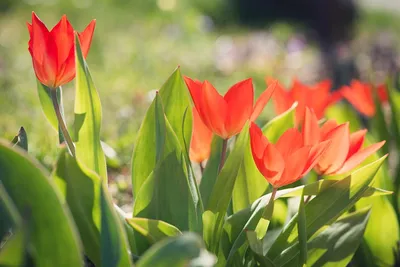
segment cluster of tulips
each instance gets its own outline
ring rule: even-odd
[[[250,134],[253,157],[258,169],[275,189],[293,183],[305,175],[313,168],[321,175],[343,174],[351,170],[384,145],[384,141],[362,149],[366,129],[350,134],[348,123],[338,125],[333,119],[320,126],[317,119],[323,119],[325,109],[339,100],[343,96],[363,114],[367,116],[373,116],[375,112],[372,87],[368,84],[356,81],[331,94],[331,83],[327,80],[312,86],[305,85],[296,80],[288,91],[277,81],[268,78],[269,87],[260,95],[254,106],[254,91],[251,78],[241,81],[232,86],[222,97],[209,81],[200,82],[185,76],[185,81],[193,100],[193,131],[190,148],[190,159],[201,164],[210,156],[212,137],[214,133],[226,141],[230,138],[240,133],[246,122],[251,120]],[[65,15],[50,32],[33,12],[32,23],[27,25],[30,34],[29,47],[36,76],[41,83],[51,88],[56,88],[69,82],[75,77],[74,30]],[[289,129],[282,135],[276,144],[271,144],[254,122],[263,110],[272,96],[278,114],[285,112],[297,101],[298,105],[296,112],[296,123],[301,126],[301,132],[296,128]],[[94,19],[82,33],[78,33],[84,58],[88,54],[95,26]],[[382,101],[388,101],[384,86],[380,86],[377,91]]]
[[[369,210],[362,209],[346,214],[360,198],[390,193],[370,185],[384,158],[375,161],[358,172],[353,171],[384,145],[385,140],[364,146],[367,129],[351,132],[349,122],[339,123],[333,119],[324,120],[326,109],[345,98],[362,116],[371,117],[376,113],[375,98],[384,103],[388,101],[388,93],[384,84],[377,87],[355,80],[349,85],[332,92],[331,82],[326,80],[311,86],[294,80],[291,88],[286,88],[277,80],[266,78],[267,87],[254,104],[254,90],[251,78],[235,83],[222,97],[209,81],[203,82],[186,77],[182,78],[179,72],[157,94],[144,119],[134,151],[132,167],[132,182],[135,201],[132,218],[116,207],[111,211],[103,199],[105,192],[89,186],[107,180],[105,157],[100,147],[100,103],[85,60],[90,48],[96,21],[90,22],[83,32],[77,34],[65,15],[51,31],[33,12],[32,22],[27,24],[30,36],[29,49],[38,83],[42,105],[47,117],[55,116],[61,142],[66,144],[68,155],[61,156],[52,175],[65,195],[63,200],[71,211],[65,216],[72,216],[83,244],[85,256],[97,266],[130,266],[134,260],[138,266],[187,266],[195,258],[201,258],[192,266],[212,266],[217,261],[217,266],[307,266],[323,266],[321,262],[337,264],[331,266],[346,266],[360,243],[369,217]],[[275,198],[301,196],[298,215],[292,217],[279,236],[273,239],[267,232]],[[292,110],[295,116],[292,125],[274,129],[279,135],[272,141],[255,122],[271,98],[277,114],[283,116]],[[273,187],[268,190],[249,188],[257,191],[248,201],[250,205],[236,205],[233,195],[238,185],[235,181],[241,174],[246,180],[256,179],[247,174],[252,165],[265,178],[264,185]],[[75,134],[71,135],[65,122],[59,95],[62,86],[77,77],[77,98],[75,108]],[[278,191],[282,187],[295,183],[312,171],[318,175],[317,183]],[[20,175],[19,170],[11,169],[0,175],[0,201],[2,181],[8,188],[12,200],[17,194],[7,176]],[[207,185],[198,187],[190,161],[200,166],[202,177],[207,176]],[[182,230],[202,234],[203,240],[179,239]],[[52,241],[44,241],[39,235],[32,239],[35,244],[43,244],[50,252]],[[322,184],[321,178],[340,174],[341,179]],[[206,258],[204,252],[196,250],[204,242],[207,250],[216,256]],[[0,169],[10,163],[0,154]],[[56,266],[44,260],[36,259],[40,266]],[[322,242],[327,255],[315,251]],[[28,202],[16,202],[19,210],[23,210]],[[324,247],[326,242],[336,242],[337,248]],[[188,113],[191,131],[185,131]],[[252,161],[246,161],[246,144]],[[215,143],[219,146],[216,158],[213,154]],[[188,93],[188,102],[182,94],[181,87]],[[344,229],[355,232],[345,236]],[[71,185],[72,180],[85,187]],[[171,100],[172,96],[180,97],[180,101]],[[235,147],[229,152],[229,145],[233,142]],[[0,145],[0,150],[13,154]],[[94,198],[87,199],[92,189]],[[0,245],[0,266],[2,262],[2,251]],[[262,243],[268,237],[270,245]],[[333,205],[322,207],[333,200]],[[228,209],[233,202],[233,212]]]

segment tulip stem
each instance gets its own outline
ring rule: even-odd
[[[53,104],[53,105],[56,115],[59,125],[59,129],[60,129],[64,137],[67,144],[69,150],[73,157],[75,157],[75,147],[73,142],[70,136],[66,125],[60,110],[60,106],[59,105],[57,96],[57,92],[55,89],[51,89],[51,96]]]
[[[267,205],[268,206],[273,203],[270,203],[274,201],[274,200],[278,189],[274,187],[273,188],[272,193],[269,201]]]
[[[204,172],[204,167],[203,162],[200,162],[199,165],[202,176]]]
[[[226,157],[227,147],[228,139],[224,139],[223,142],[222,147],[221,158],[219,167],[218,172],[219,173],[223,167],[225,163]]]
[[[312,195],[308,195],[305,199],[304,202],[306,205],[311,199]],[[321,181],[319,180],[323,179],[323,176],[319,174],[317,177],[317,181]]]

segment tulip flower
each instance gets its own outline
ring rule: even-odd
[[[212,84],[207,81],[202,82],[193,80],[185,76],[185,81],[192,97],[195,107],[198,112],[201,119],[204,123],[211,131],[225,140],[239,133],[242,129],[247,120],[255,120],[262,111],[269,100],[275,88],[275,84],[271,84],[261,95],[253,107],[254,97],[254,91],[251,79],[247,79],[237,83],[230,88],[224,96],[221,96],[213,86]]]
[[[304,143],[307,145],[314,145],[324,141],[330,140],[330,144],[326,149],[323,155],[315,167],[315,169],[319,174],[323,175],[342,174],[352,170],[358,165],[363,162],[366,158],[374,153],[384,145],[385,141],[373,144],[365,148],[362,148],[367,130],[360,130],[351,134],[349,132],[349,122],[338,125],[335,120],[329,120],[320,127],[315,113],[307,108],[305,114],[305,118],[303,126],[304,138]]]
[[[32,24],[27,23],[30,36],[29,45],[29,49],[32,59],[34,70],[38,80],[43,84],[51,88],[56,88],[69,82],[75,77],[75,52],[74,41],[75,37],[73,28],[65,15],[61,19],[50,32],[33,11],[32,16]],[[90,47],[95,26],[95,20],[92,20],[82,33],[78,33],[78,35],[83,55],[86,59]]]
[[[296,124],[300,125],[304,118],[305,108],[308,107],[313,109],[319,119],[323,118],[326,109],[331,105],[341,99],[341,95],[338,91],[330,93],[331,85],[331,81],[327,80],[322,81],[314,85],[310,86],[303,84],[295,79],[290,89],[286,90],[279,82],[272,97],[277,115],[287,111],[297,100],[298,104],[296,111]],[[267,84],[270,84],[270,79],[267,79]]]
[[[189,154],[192,161],[202,164],[201,163],[205,160],[209,158],[211,150],[211,146],[212,138],[213,134],[212,133],[203,122],[200,117],[196,109],[193,106],[192,114],[193,112],[193,127]]]
[[[316,142],[311,145],[304,143],[304,131],[300,132],[295,128],[287,129],[279,139],[276,144],[271,144],[263,134],[261,130],[256,124],[252,123],[250,130],[250,136],[251,148],[254,161],[258,169],[263,175],[268,182],[272,185],[274,189],[296,182],[311,170],[319,161],[330,141],[320,142]]]
[[[343,96],[347,100],[353,105],[355,109],[365,116],[370,117],[374,116],[376,111],[374,100],[373,91],[373,87],[369,84],[361,82],[357,80],[353,80],[350,85],[351,86],[346,86],[342,87],[339,91]],[[376,87],[376,92],[379,100],[383,103],[388,101],[388,97],[385,85],[383,84]]]

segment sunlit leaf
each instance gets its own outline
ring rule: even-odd
[[[183,267],[189,266],[204,267],[210,267],[214,265],[215,261],[215,257],[204,249],[204,245],[200,237],[192,233],[184,233],[183,235],[167,239],[160,242],[153,246],[142,256],[137,265],[137,267],[162,267],[166,266]]]
[[[107,193],[104,183],[99,184],[100,189],[101,217],[101,229],[100,233],[101,239],[101,265],[109,267],[126,267],[133,266],[129,255],[127,243],[127,238],[120,220],[113,207],[112,202],[110,197]]]
[[[76,66],[76,77],[75,81],[76,85],[75,100],[75,106],[74,111],[75,115],[74,124],[74,136],[76,148],[76,157],[87,167],[95,172],[107,183],[107,175],[105,155],[102,149],[100,138],[100,132],[102,116],[100,99],[90,74],[89,69],[82,54],[78,36],[75,37],[76,49],[76,56],[75,60]]]
[[[287,129],[292,128],[294,127],[295,123],[295,111],[297,106],[297,102],[293,104],[291,108],[286,111],[278,116],[277,116],[266,124],[262,129],[263,134],[267,137],[270,142],[275,143],[279,138]]]
[[[249,142],[249,127],[247,123],[246,125],[237,139],[234,149],[229,155],[223,168],[218,176],[210,197],[206,210],[203,215],[203,224],[204,228],[203,233],[203,237],[207,246],[212,252],[217,253],[219,245],[219,240],[221,236],[225,217],[232,196],[234,185],[240,169],[247,143]]]
[[[21,217],[26,218],[33,222],[29,241],[32,247],[35,248],[34,259],[37,266],[63,266],[67,267],[74,266],[81,266],[82,263],[80,242],[75,229],[73,222],[67,207],[63,205],[60,198],[60,194],[52,180],[48,179],[48,175],[46,171],[41,168],[38,163],[17,149],[10,148],[6,143],[0,142],[0,180],[18,210]]]
[[[179,229],[172,225],[165,222],[159,220],[155,220],[144,218],[139,218],[135,217],[133,218],[127,219],[128,224],[136,231],[142,235],[146,237],[149,242],[149,245],[155,244],[156,242],[160,241],[165,238],[180,235],[181,233]]]

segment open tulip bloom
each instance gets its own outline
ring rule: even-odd
[[[323,118],[326,109],[341,99],[342,95],[338,92],[329,92],[332,86],[331,81],[327,80],[322,81],[314,85],[309,86],[302,83],[295,78],[291,87],[288,91],[279,83],[277,83],[275,91],[272,97],[276,113],[281,114],[290,108],[294,102],[298,102],[298,105],[296,109],[296,121],[299,126],[302,123],[306,107],[313,109],[319,119]],[[275,83],[275,80],[267,79],[267,84]]]
[[[318,142],[311,144],[305,142],[305,132],[300,132],[295,128],[287,129],[275,144],[270,143],[256,124],[252,123],[250,129],[250,136],[251,148],[254,161],[259,171],[265,178],[275,189],[295,182],[300,179],[305,175],[317,164],[330,141]]]
[[[315,170],[321,175],[342,174],[352,170],[365,160],[366,158],[374,153],[384,145],[385,141],[373,144],[365,148],[362,148],[367,130],[360,130],[351,134],[349,132],[349,122],[338,125],[336,121],[332,120],[329,120],[320,127],[318,123],[316,115],[312,111],[307,108],[305,114],[305,118],[303,126],[304,138],[304,143],[307,145],[315,145],[326,140],[330,140],[330,143],[326,149],[318,162],[315,166]]]
[[[355,109],[365,116],[370,117],[374,116],[376,111],[374,100],[374,88],[371,84],[363,83],[357,80],[353,80],[350,85],[351,86],[346,86],[342,87],[339,91],[347,101],[349,101]],[[388,96],[385,85],[380,85],[375,89],[376,93],[379,100],[383,103],[388,101]]]
[[[237,83],[230,88],[224,96],[221,96],[213,86],[212,84],[207,81],[202,82],[185,77],[185,81],[192,97],[195,107],[198,112],[201,119],[208,128],[215,134],[226,140],[240,132],[247,120],[254,121],[259,115],[269,100],[275,88],[276,83],[272,83],[260,96],[254,106],[254,91],[251,79],[247,79]]]
[[[75,38],[74,29],[64,14],[61,19],[50,32],[42,21],[32,11],[32,24],[27,23],[30,36],[29,45],[29,51],[32,57],[33,66],[37,79],[43,84],[51,88],[56,88],[70,82],[75,76],[75,49],[74,42]],[[92,20],[82,33],[78,33],[78,35],[83,55],[86,59],[90,47],[95,26],[95,20]]]

